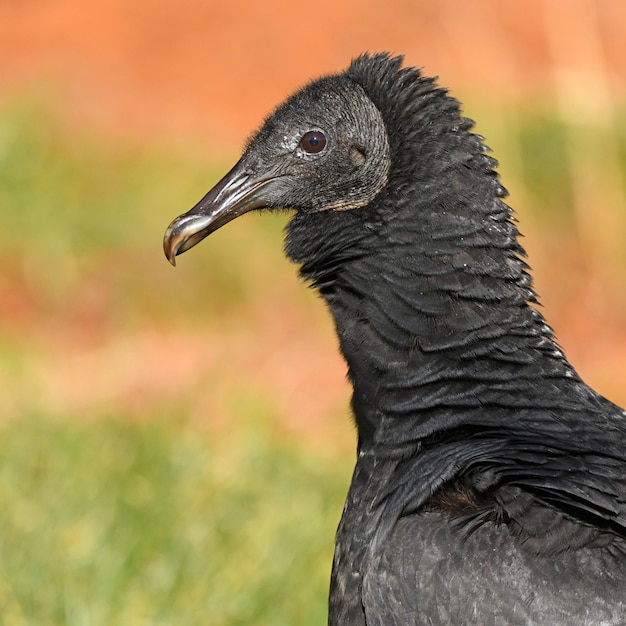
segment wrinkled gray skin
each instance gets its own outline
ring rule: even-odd
[[[294,213],[287,227],[286,253],[329,306],[353,387],[352,407],[358,431],[358,459],[338,532],[331,585],[329,623],[333,625],[480,624],[626,624],[626,414],[588,387],[570,365],[534,304],[537,300],[503,189],[480,137],[471,133],[472,122],[460,116],[458,103],[415,69],[400,69],[401,60],[379,55],[359,57],[343,74],[310,83],[280,106],[252,139],[238,164],[190,211],[172,222],[163,245],[170,261],[227,222],[250,210],[289,209]],[[311,154],[301,140],[310,131],[322,131],[327,142],[322,150]]]

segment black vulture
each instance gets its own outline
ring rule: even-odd
[[[286,228],[285,254],[300,267],[300,275],[318,290],[331,312],[353,389],[352,406],[358,432],[357,462],[337,535],[330,591],[329,623],[333,625],[481,624],[626,624],[626,412],[588,387],[570,365],[539,309],[512,212],[502,199],[507,195],[480,135],[472,133],[473,122],[461,115],[459,102],[417,69],[402,66],[402,59],[384,53],[357,57],[344,72],[311,82],[280,105],[249,142],[239,162],[194,208],[174,220],[165,234],[164,249],[170,261],[231,220],[250,210],[290,209],[293,214]]]

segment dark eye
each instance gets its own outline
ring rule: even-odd
[[[318,153],[322,151],[326,145],[326,136],[320,131],[308,131],[301,139],[299,145],[305,152],[312,154]]]

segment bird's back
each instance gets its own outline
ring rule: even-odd
[[[626,613],[626,564],[624,540],[614,536],[597,537],[594,545],[565,550],[557,554],[538,555],[533,547],[513,535],[507,525],[490,520],[469,532],[442,511],[427,511],[400,519],[389,537],[377,567],[367,572],[363,594],[368,626],[405,626],[409,624],[465,624],[469,625],[534,624],[590,626],[624,624]]]

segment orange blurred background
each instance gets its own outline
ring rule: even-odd
[[[355,0],[297,3],[269,0],[260,3],[217,0],[96,0],[86,3],[75,0],[4,0],[0,5],[0,86],[4,92],[31,87],[52,91],[76,123],[89,123],[124,133],[167,134],[204,132],[210,137],[239,143],[284,96],[317,75],[341,70],[360,52],[384,50],[404,54],[408,64],[424,67],[427,73],[435,74],[456,93],[476,92],[478,97],[506,105],[507,101],[532,98],[565,100],[563,105],[574,113],[597,109],[605,98],[623,99],[626,92],[626,4],[609,0]]]
[[[603,270],[623,244],[626,230],[623,175],[620,171],[609,192],[603,181],[585,181],[585,158],[595,161],[620,147],[592,142],[596,125],[605,130],[626,96],[626,3],[612,0],[327,0],[300,3],[182,0],[5,0],[0,3],[0,100],[24,93],[42,93],[56,104],[69,128],[88,128],[121,140],[188,145],[193,152],[235,154],[242,142],[272,108],[299,85],[324,73],[340,71],[360,52],[386,50],[404,54],[408,64],[422,66],[462,99],[501,112],[538,102],[550,104],[587,139],[579,143],[580,165],[571,165],[576,195],[577,230],[555,256],[555,234],[543,236],[540,223],[525,215],[524,191],[504,179],[518,213],[547,315],[574,365],[589,382],[616,401],[626,404],[626,277]],[[277,370],[265,374],[267,383],[279,393],[288,377],[293,401],[280,407],[287,414],[299,411],[306,397],[320,414],[329,408],[312,397],[310,374],[317,345],[305,345],[285,340],[273,359]],[[201,368],[203,358],[193,338],[176,345],[177,355],[193,354],[188,369]],[[246,341],[243,348],[230,344],[242,366],[264,379]],[[339,360],[324,383],[340,379],[329,391],[334,400],[347,394]],[[160,341],[159,333],[143,347],[158,364],[160,350],[172,351],[172,337]],[[247,339],[268,350],[259,327]],[[272,335],[291,332],[280,320],[273,322]],[[332,337],[318,347],[323,351],[336,351]],[[306,369],[294,374],[302,354],[306,354]],[[173,207],[171,218],[189,207]],[[114,357],[101,363],[115,370]],[[69,380],[77,373],[68,364]]]

